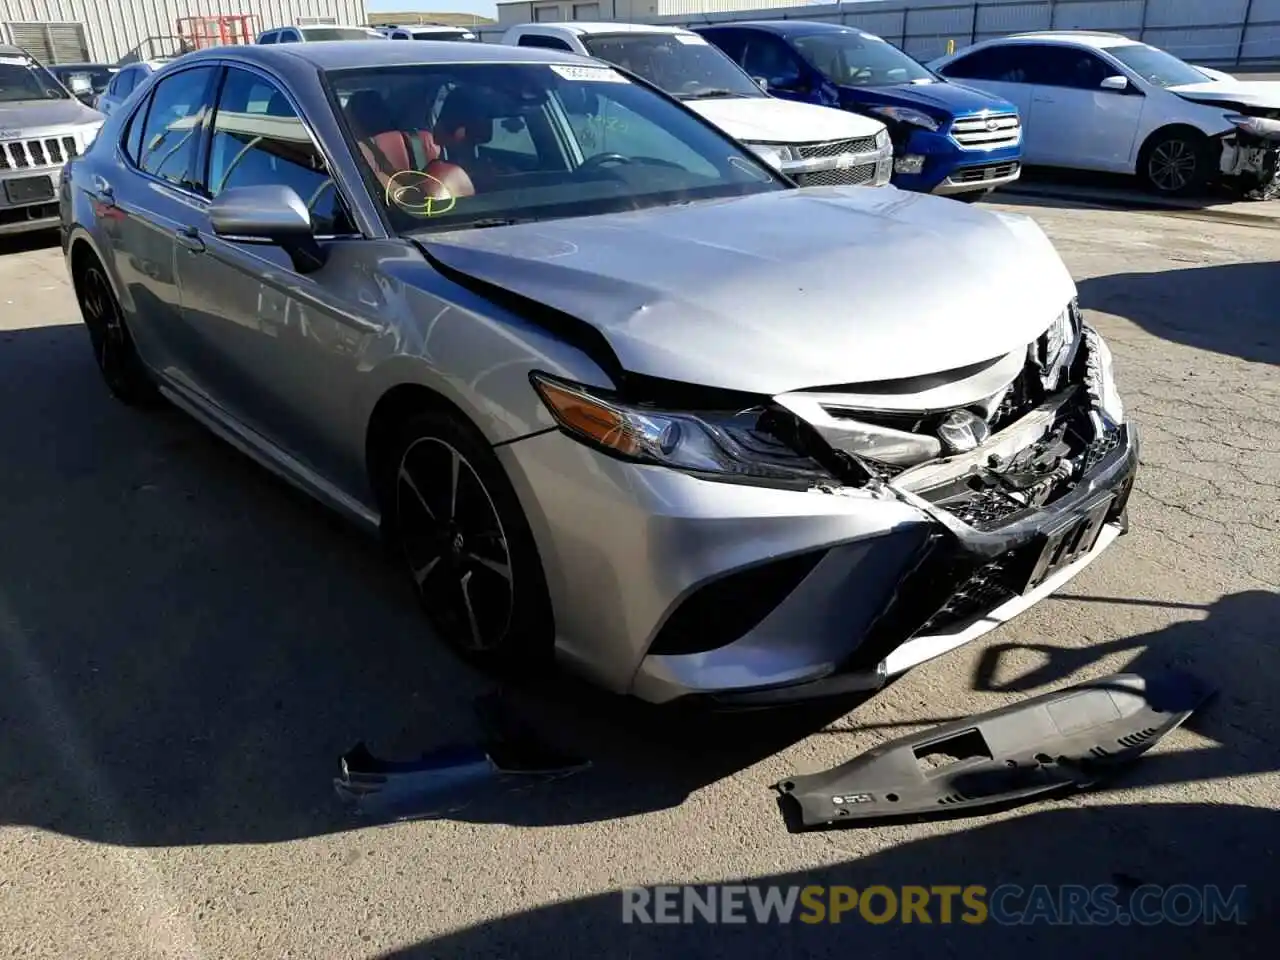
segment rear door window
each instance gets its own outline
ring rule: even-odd
[[[144,171],[173,184],[194,189],[199,187],[199,177],[194,169],[205,122],[210,111],[214,83],[220,68],[209,66],[184,70],[163,79],[155,88],[147,111],[139,149],[138,164]]]

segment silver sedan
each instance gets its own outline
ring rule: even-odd
[[[62,176],[63,246],[96,357],[111,392],[132,405],[169,401],[315,497],[391,540],[436,632],[462,653],[494,667],[521,668],[557,658],[608,688],[658,702],[695,695],[751,706],[876,685],[999,625],[1070,579],[1122,533],[1138,443],[1115,390],[1107,347],[1076,310],[1074,284],[1044,235],[1030,220],[891,189],[796,187],[676,100],[603,64],[553,51],[492,45],[355,42],[212,49],[188,55],[156,73]]]

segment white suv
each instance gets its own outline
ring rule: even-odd
[[[1137,174],[1156,192],[1172,195],[1192,192],[1216,175],[1234,176],[1256,183],[1274,177],[1276,153],[1280,146],[1280,82],[1241,82],[1225,74],[1192,66],[1169,53],[1117,34],[1069,31],[1020,34],[982,42],[930,63],[931,68],[945,77],[1007,99],[1017,106],[1023,121],[1023,157],[1026,164]]]
[[[511,45],[555,49],[605,60],[636,75],[678,99],[801,185],[886,185],[892,173],[892,145],[885,125],[879,120],[827,107],[772,98],[729,57],[696,33],[677,27],[615,23],[562,22],[525,24],[509,28],[501,42]],[[625,136],[626,118],[602,118],[602,136]]]
[[[378,28],[380,33],[392,40],[417,40],[477,42],[478,38],[475,33],[462,27],[443,25],[385,25]]]

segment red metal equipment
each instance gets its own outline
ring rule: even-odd
[[[251,14],[196,16],[183,17],[176,20],[176,31],[185,49],[193,50],[216,46],[254,43],[257,32],[255,24],[258,16]]]

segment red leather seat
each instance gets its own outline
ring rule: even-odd
[[[475,188],[462,166],[440,160],[441,151],[430,132],[423,130],[401,131],[391,117],[381,96],[375,91],[361,91],[352,95],[344,109],[356,135],[360,150],[381,184],[389,189],[394,182],[404,186],[410,185],[435,199],[461,198],[474,195]],[[428,179],[423,184],[423,178],[404,176],[412,173],[425,174]]]

